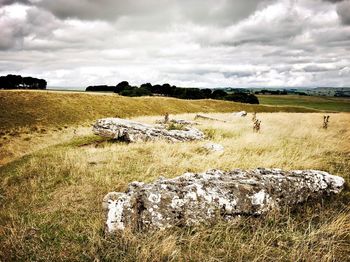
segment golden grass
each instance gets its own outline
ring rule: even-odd
[[[0,226],[0,260],[8,261],[13,260],[75,261],[88,260],[113,261],[350,261],[350,212],[349,207],[350,193],[347,187],[341,194],[322,201],[304,204],[294,209],[288,209],[258,218],[242,218],[228,223],[220,222],[213,227],[175,228],[167,231],[133,234],[129,232],[111,237],[103,235],[104,215],[101,206],[101,200],[108,191],[124,191],[129,182],[136,180],[150,182],[159,176],[174,177],[187,171],[198,172],[213,168],[229,170],[235,168],[275,167],[286,169],[320,169],[345,178],[349,183],[350,163],[350,113],[331,114],[329,130],[322,130],[322,114],[272,113],[258,113],[257,117],[262,120],[261,133],[252,133],[251,114],[246,118],[235,117],[231,114],[209,114],[213,117],[230,120],[226,123],[200,120],[199,128],[205,131],[212,141],[222,144],[226,148],[223,154],[205,152],[201,147],[205,142],[171,144],[164,142],[155,142],[131,144],[102,141],[87,133],[87,129],[82,129],[81,133],[58,145],[48,147],[0,168],[2,180],[0,190],[1,203]],[[160,117],[139,117],[135,119],[151,123]],[[177,118],[193,119],[194,114],[185,114]],[[46,145],[53,141],[47,138]]]

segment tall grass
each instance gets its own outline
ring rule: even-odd
[[[204,142],[170,144],[162,141],[156,142],[129,144],[117,142],[103,141],[84,132],[56,146],[50,146],[0,168],[1,177],[0,198],[1,209],[0,218],[0,260],[7,261],[23,260],[68,261],[94,260],[99,261],[349,261],[350,239],[350,212],[349,207],[350,193],[347,187],[341,194],[336,196],[256,218],[239,218],[230,222],[219,222],[214,227],[175,228],[164,231],[133,234],[129,232],[112,236],[104,236],[104,216],[101,206],[101,200],[108,191],[124,191],[128,183],[135,180],[150,182],[160,176],[173,177],[188,171],[198,172],[213,168],[228,170],[236,168],[276,167],[286,169],[320,169],[345,178],[348,184],[350,169],[350,114],[331,114],[328,130],[322,128],[323,114],[258,113],[258,118],[262,120],[260,133],[253,133],[251,117],[242,118],[227,114],[209,114],[213,117],[228,120],[227,123],[201,120],[199,128],[205,131],[213,141],[225,146],[225,153],[209,153],[201,148]],[[161,117],[140,117],[135,120],[152,123]],[[194,115],[188,114],[178,118],[193,119]]]

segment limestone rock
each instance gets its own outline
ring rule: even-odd
[[[160,178],[155,182],[147,184],[139,182],[132,182],[125,193],[113,192],[109,193],[105,196],[103,204],[107,212],[107,232],[113,232],[127,228],[138,231],[150,229],[163,229],[173,226],[190,226],[202,223],[211,224],[221,219],[229,220],[239,215],[259,215],[284,206],[292,206],[312,198],[319,198],[331,194],[338,193],[343,189],[344,179],[322,171],[308,170],[283,171],[279,169],[268,169],[260,168],[246,171],[238,169],[227,172],[216,170],[210,170],[204,173],[186,173],[181,176],[171,179]]]
[[[198,125],[198,123],[197,122],[181,119],[171,119],[170,122],[175,124],[188,125]]]
[[[243,117],[247,116],[247,112],[245,111],[242,111],[234,113],[236,115],[234,116]]]
[[[207,149],[209,151],[218,152],[222,152],[224,151],[224,147],[222,145],[214,143],[208,143],[204,145],[203,148]]]
[[[119,118],[106,118],[97,120],[93,127],[93,132],[97,135],[109,138],[121,140],[129,142],[144,141],[152,141],[162,139],[173,142],[180,142],[198,140],[204,139],[204,134],[199,130],[195,128],[190,127],[186,127],[182,130],[167,130],[164,126],[160,125],[150,125],[141,123]]]
[[[164,120],[156,120],[155,124],[160,124],[165,126],[169,123],[177,124],[182,125],[198,125],[198,123],[197,122],[183,119],[170,119],[166,124]]]
[[[226,123],[227,121],[219,119],[206,116],[198,114],[195,116],[195,119],[200,119],[209,120],[222,122]]]

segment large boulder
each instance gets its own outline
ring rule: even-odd
[[[261,215],[273,209],[278,209],[285,206],[292,206],[312,198],[320,198],[324,196],[340,192],[344,184],[344,179],[322,171],[308,170],[283,171],[279,169],[266,169],[261,168],[247,171],[237,169],[227,172],[216,170],[211,170],[204,173],[186,173],[181,176],[171,179],[161,178],[154,182],[147,184],[139,182],[132,182],[125,193],[115,192],[108,193],[104,198],[103,205],[107,212],[107,232],[113,232],[127,228],[133,230],[162,229],[174,226],[190,226],[202,223],[214,223],[221,219],[228,220],[239,215]]]
[[[152,141],[162,139],[173,142],[180,142],[198,140],[204,139],[204,134],[199,130],[195,128],[191,127],[183,127],[183,130],[167,130],[165,126],[159,125],[150,125],[129,120],[118,118],[106,118],[97,120],[93,127],[93,132],[97,135],[109,138],[121,140],[129,142],[144,141]]]

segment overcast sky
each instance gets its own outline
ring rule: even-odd
[[[0,0],[0,75],[5,75],[9,73],[44,78],[48,81],[48,86],[73,87],[84,87],[88,85],[107,84],[114,85],[125,79],[134,86],[147,82],[155,83],[168,83],[180,86],[203,87],[257,87],[350,86],[350,0],[265,0],[129,0],[24,0],[20,1]]]

